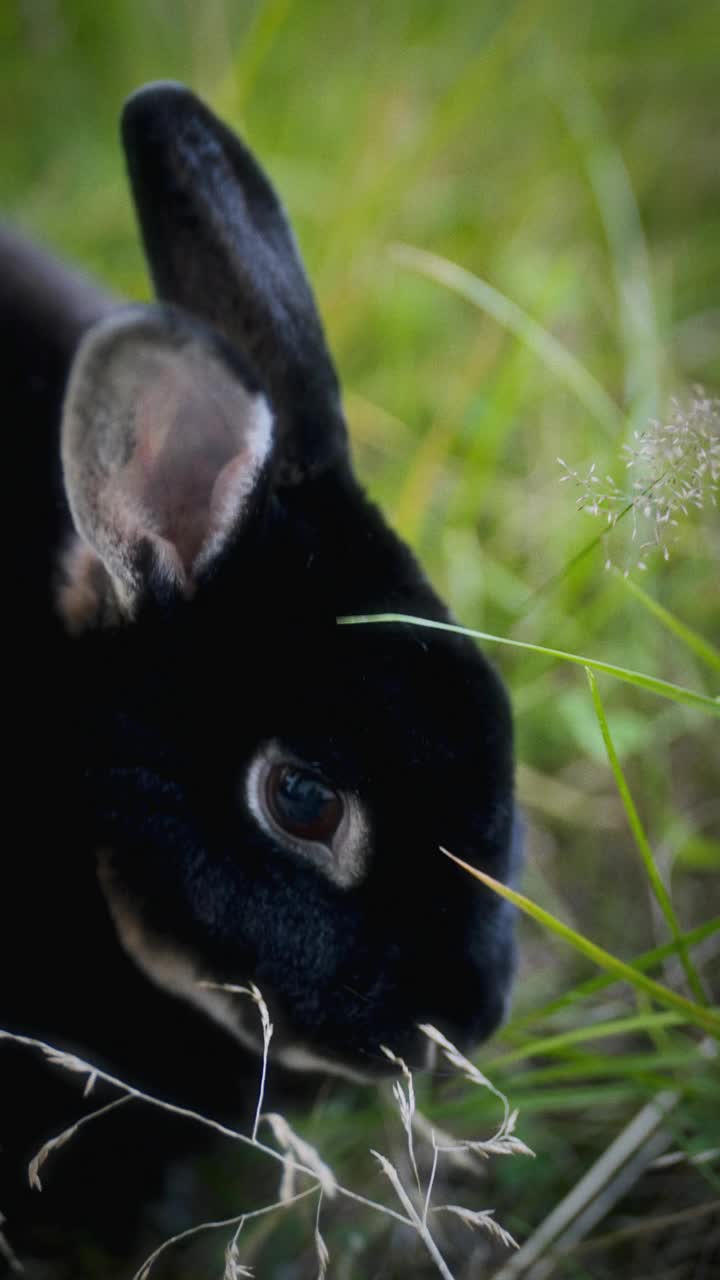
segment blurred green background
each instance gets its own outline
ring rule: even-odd
[[[129,297],[145,297],[148,287],[123,172],[116,122],[124,96],[150,78],[183,79],[241,131],[260,156],[290,210],[340,369],[359,469],[370,490],[415,548],[461,622],[494,633],[603,659],[714,694],[718,676],[605,562],[609,559],[673,615],[711,642],[720,636],[720,533],[706,478],[704,507],[680,518],[668,560],[652,551],[641,571],[627,518],[588,551],[604,525],[581,511],[557,461],[627,483],[621,446],[703,386],[710,397],[720,388],[720,7],[716,0],[630,0],[599,4],[590,0],[373,0],[344,4],[318,0],[5,0],[0,9],[0,191],[3,215]],[[538,1161],[502,1169],[479,1194],[524,1239],[655,1088],[693,1079],[675,1135],[679,1149],[718,1145],[719,1092],[683,1030],[612,1037],[535,1061],[566,1068],[564,1085],[528,1070],[537,1036],[637,1012],[637,1000],[622,990],[545,1017],[543,1006],[592,970],[532,924],[525,929],[515,1017],[482,1062],[524,1045],[525,1063],[497,1067],[504,1087],[528,1121]],[[611,951],[628,959],[667,940],[617,794],[582,671],[531,653],[493,647],[516,706],[520,792],[530,828],[525,892]],[[685,930],[719,910],[720,753],[712,718],[609,680],[601,685],[611,729],[657,861]],[[335,1097],[312,1116],[315,1137],[366,1172],[366,1134],[388,1122],[380,1104]],[[652,1208],[692,1208],[720,1195],[720,1178],[709,1160],[641,1185],[625,1216],[642,1222]],[[671,1246],[658,1228],[621,1254],[635,1277],[662,1255],[668,1276],[698,1278],[709,1229],[674,1231]],[[344,1223],[338,1275],[370,1275],[375,1228]],[[614,1254],[600,1252],[563,1263],[562,1275],[612,1275]],[[468,1136],[476,1121],[474,1094],[437,1102]],[[717,934],[694,955],[707,989],[717,983]],[[468,1232],[456,1249],[460,1274],[474,1247]],[[465,270],[461,297],[451,263]],[[683,987],[673,967],[663,977]]]

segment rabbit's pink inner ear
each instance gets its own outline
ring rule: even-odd
[[[178,312],[163,308],[133,308],[100,323],[82,342],[70,379],[63,414],[62,449],[65,484],[76,530],[105,566],[124,611],[132,613],[143,590],[161,581],[168,588],[191,594],[197,576],[209,566],[239,526],[273,447],[273,420],[265,397],[243,381],[243,372],[214,336]]]
[[[235,527],[271,448],[271,416],[264,397],[250,394],[218,361],[201,349],[187,347],[181,352],[156,352],[154,376],[139,389],[134,416],[132,453],[115,480],[114,503],[147,520],[147,532],[172,550],[171,559],[177,558],[187,583],[211,562]]]

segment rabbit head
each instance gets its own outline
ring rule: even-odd
[[[298,1067],[318,1058],[361,1067],[381,1063],[380,1044],[419,1057],[418,1023],[431,1020],[464,1045],[490,1034],[503,1014],[512,970],[512,920],[508,908],[441,855],[441,846],[506,881],[517,858],[510,712],[501,681],[474,645],[462,636],[402,625],[344,626],[339,616],[394,611],[447,621],[448,615],[412,557],[367,498],[354,477],[336,377],[294,239],[277,196],[249,151],[189,90],[165,83],[142,90],[125,106],[123,133],[134,195],[158,303],[116,310],[88,330],[76,353],[66,394],[62,432],[63,474],[74,530],[59,594],[88,732],[87,785],[100,882],[122,945],[154,984],[204,1011],[242,1041],[254,1040],[237,997],[222,985],[256,982],[271,1004],[281,1060]]]

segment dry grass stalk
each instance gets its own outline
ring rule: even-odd
[[[261,1076],[251,1139],[256,1140],[265,1092],[270,1043],[274,1030],[267,1005],[258,987],[252,981],[247,987],[239,985],[227,984],[217,984],[203,981],[197,985],[210,989],[220,990],[230,993],[249,996],[257,1006],[261,1020],[262,1038],[263,1047],[262,1052]]]
[[[23,1274],[24,1268],[14,1253],[7,1239],[1,1229],[0,1230],[0,1257],[6,1261],[10,1270],[14,1274]],[[4,1215],[0,1212],[0,1228],[5,1221]]]
[[[471,1228],[481,1227],[493,1237],[509,1248],[519,1249],[518,1244],[510,1233],[494,1220],[494,1209],[472,1211],[461,1206],[448,1204],[440,1207],[437,1211],[448,1212],[455,1214]]]
[[[258,1008],[262,1031],[262,1050],[261,1073],[251,1136],[253,1141],[257,1140],[257,1135],[265,1093],[270,1043],[274,1030],[267,1006],[258,987],[252,981],[248,987],[226,984],[214,984],[203,981],[200,985],[250,997]],[[240,1215],[233,1236],[226,1249],[224,1280],[235,1280],[243,1274],[247,1275],[252,1273],[243,1270],[239,1262],[238,1241],[246,1220],[246,1216]],[[281,1202],[286,1203],[293,1197],[294,1183],[284,1196],[281,1188]],[[289,1166],[287,1161],[284,1166],[283,1183]]]
[[[260,1141],[200,1113],[177,1105],[140,1090],[72,1054],[67,1053],[38,1039],[0,1029],[0,1039],[41,1052],[49,1062],[73,1073],[86,1075],[90,1089],[99,1080],[120,1091],[124,1100],[136,1099],[174,1115],[202,1125],[223,1137],[255,1149],[284,1165],[291,1159],[295,1173],[307,1175],[313,1179],[312,1187],[294,1196],[292,1203],[324,1189],[330,1197],[336,1193],[366,1207],[379,1212],[405,1225],[411,1225],[406,1217],[389,1208],[338,1184],[333,1175],[312,1146],[298,1137],[282,1117],[265,1115],[260,1119],[267,1119],[285,1150],[280,1152]],[[292,1201],[280,1200],[275,1204],[240,1215],[225,1222],[200,1224],[167,1240],[148,1257],[136,1273],[132,1280],[147,1280],[156,1260],[171,1246],[198,1233],[228,1225],[236,1226],[249,1219],[282,1208]],[[311,1158],[312,1166],[300,1162],[305,1156]],[[82,1119],[88,1121],[99,1115],[99,1111]],[[60,1146],[60,1141],[53,1141],[52,1146]],[[72,1135],[65,1131],[65,1139]]]
[[[383,1154],[371,1149],[371,1154],[375,1157],[394,1189],[408,1216],[408,1220],[421,1238],[444,1280],[453,1280],[453,1277],[435,1242],[427,1225],[427,1220],[419,1215],[394,1166]]]
[[[455,1142],[443,1133],[441,1146],[431,1129],[432,1165],[424,1197],[414,1145],[414,1133],[418,1118],[413,1077],[406,1063],[387,1048],[383,1052],[398,1067],[402,1078],[393,1086],[393,1096],[405,1135],[414,1184],[412,1194],[405,1188],[396,1167],[380,1152],[372,1152],[389,1180],[405,1213],[401,1214],[340,1185],[315,1148],[295,1132],[283,1115],[262,1112],[270,1042],[273,1029],[267,1007],[257,987],[243,988],[225,988],[250,997],[258,1007],[263,1033],[263,1061],[252,1135],[243,1134],[201,1114],[144,1093],[88,1063],[36,1039],[0,1031],[0,1038],[36,1049],[61,1068],[86,1076],[85,1096],[99,1079],[119,1091],[122,1096],[86,1116],[43,1145],[29,1167],[31,1184],[41,1189],[39,1171],[50,1153],[68,1141],[81,1126],[132,1099],[138,1099],[183,1118],[195,1121],[230,1139],[257,1149],[283,1164],[280,1199],[274,1204],[221,1221],[201,1223],[166,1240],[146,1259],[132,1280],[147,1280],[157,1259],[174,1245],[204,1231],[233,1227],[234,1232],[226,1247],[223,1280],[237,1280],[254,1274],[239,1259],[238,1239],[245,1221],[287,1206],[316,1193],[318,1197],[314,1234],[319,1280],[326,1278],[330,1255],[320,1230],[320,1210],[323,1194],[331,1198],[339,1194],[415,1229],[444,1280],[454,1280],[427,1224],[440,1154],[452,1159],[467,1151],[485,1158],[492,1154],[533,1154],[513,1133],[517,1113],[511,1112],[506,1097],[436,1029],[427,1025],[421,1029],[467,1079],[491,1091],[503,1104],[503,1122],[491,1140]],[[434,1208],[457,1215],[471,1227],[479,1226],[508,1246],[516,1244],[509,1233],[496,1223],[490,1210],[470,1210],[454,1204]],[[262,1120],[269,1125],[281,1152],[257,1140],[257,1131]],[[298,1194],[294,1190],[294,1180],[299,1173],[310,1177],[313,1185]],[[0,1251],[13,1262],[13,1254],[0,1234]]]
[[[316,1214],[314,1238],[318,1262],[318,1273],[317,1280],[325,1280],[325,1278],[330,1259],[330,1254],[324,1239],[320,1231],[320,1212],[322,1204],[322,1191],[321,1189],[318,1199]]]
[[[88,1114],[83,1117],[56,1136],[46,1141],[29,1163],[28,1168],[28,1177],[31,1186],[38,1191],[43,1190],[39,1172],[51,1152],[61,1147],[83,1127],[90,1122],[116,1109],[132,1100],[131,1095],[124,1095]],[[87,1096],[90,1091],[86,1086],[83,1096]]]
[[[291,1202],[278,1201],[266,1206],[230,1218],[214,1221],[206,1221],[192,1226],[163,1241],[143,1263],[141,1268],[131,1280],[147,1280],[154,1265],[160,1256],[178,1244],[184,1243],[198,1235],[215,1230],[224,1230],[235,1227],[241,1221],[245,1221],[268,1215],[293,1203],[303,1200],[317,1193],[319,1187],[315,1184],[297,1194]],[[226,1255],[231,1248],[234,1242],[230,1241]]]
[[[415,1206],[414,1197],[404,1185],[397,1169],[385,1156],[376,1151],[372,1152],[395,1191],[409,1219],[441,1274],[447,1278],[451,1273],[430,1231],[428,1219],[440,1154],[454,1156],[458,1150],[479,1155],[486,1159],[492,1154],[533,1154],[527,1146],[513,1135],[518,1112],[511,1112],[507,1098],[439,1030],[429,1024],[419,1027],[432,1043],[440,1048],[447,1060],[471,1082],[490,1091],[503,1105],[503,1121],[492,1139],[456,1142],[444,1135],[443,1146],[438,1145],[435,1133],[431,1131],[433,1159],[426,1189],[423,1197],[414,1145],[414,1126],[417,1112],[412,1074],[404,1061],[385,1047],[382,1052],[399,1068],[405,1083],[405,1087],[398,1081],[394,1084],[393,1093],[407,1141],[409,1158],[418,1194],[422,1199],[421,1211]],[[449,1212],[458,1216],[469,1226],[482,1227],[493,1237],[509,1247],[518,1247],[512,1236],[495,1221],[492,1210],[472,1210],[456,1205],[443,1205],[434,1207],[433,1212]]]
[[[405,1081],[405,1091],[399,1080],[394,1082],[392,1092],[399,1111],[401,1122],[406,1134],[409,1159],[418,1191],[421,1192],[421,1184],[415,1155],[413,1130],[416,1113],[416,1101],[412,1074],[403,1059],[397,1056],[385,1046],[381,1046],[381,1050],[388,1059],[400,1068]]]
[[[291,1154],[295,1163],[295,1156],[303,1163],[296,1166],[312,1172],[322,1190],[329,1198],[333,1198],[338,1190],[338,1183],[332,1171],[322,1159],[314,1147],[296,1134],[286,1119],[278,1113],[265,1113],[262,1117],[270,1126],[275,1139],[284,1151]]]

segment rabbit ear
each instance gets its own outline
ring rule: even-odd
[[[287,218],[275,192],[248,149],[188,89],[170,82],[147,86],[127,100],[121,125],[132,187],[150,267],[158,296],[208,321],[249,358],[268,388],[278,427],[277,481],[289,485],[321,471],[346,454],[347,442],[336,377],[312,295]]]
[[[68,385],[62,424],[62,462],[66,489],[75,527],[83,539],[85,555],[71,558],[72,572],[88,577],[88,547],[105,567],[123,611],[132,614],[143,596],[190,595],[198,578],[219,555],[258,497],[271,454],[272,424],[269,407],[253,378],[223,341],[180,312],[164,307],[131,307],[94,326],[81,342]],[[66,593],[66,601],[76,599],[82,584],[75,582],[75,592]]]

